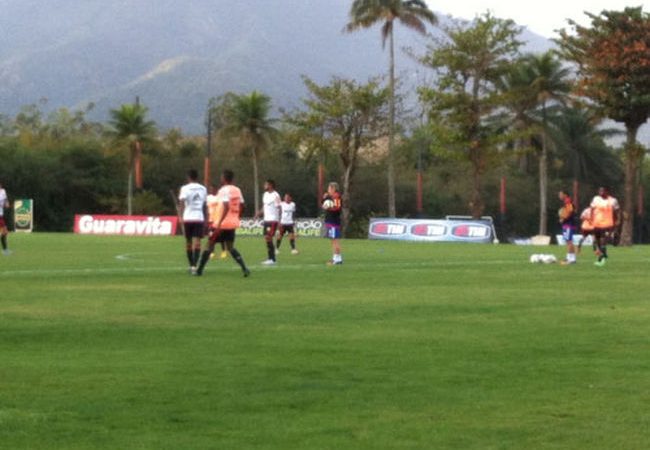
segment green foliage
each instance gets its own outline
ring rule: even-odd
[[[342,212],[342,224],[345,233],[350,220],[356,172],[361,164],[360,149],[372,150],[377,144],[377,140],[386,133],[386,108],[389,97],[389,90],[380,86],[379,79],[373,79],[364,84],[360,84],[354,81],[335,77],[326,85],[319,85],[305,76],[304,80],[310,96],[304,100],[305,109],[286,116],[285,120],[292,128],[293,137],[299,148],[304,148],[308,154],[324,156],[328,154],[335,155],[341,164]]]
[[[628,7],[621,11],[603,11],[598,15],[586,13],[591,20],[591,27],[581,26],[570,20],[576,34],[570,34],[565,30],[561,30],[559,43],[566,58],[576,63],[578,68],[578,92],[592,101],[601,114],[625,125],[627,131],[623,223],[621,241],[622,245],[631,245],[634,231],[634,208],[638,171],[642,161],[643,152],[638,150],[637,139],[638,128],[646,122],[650,114],[650,43],[647,38],[650,34],[650,14],[643,12],[642,7]]]
[[[420,88],[420,97],[429,112],[429,123],[436,137],[434,150],[440,154],[457,153],[471,166],[473,185],[473,195],[469,212],[477,218],[483,214],[484,202],[482,195],[481,176],[494,161],[500,159],[500,147],[509,140],[500,116],[501,109],[505,104],[504,95],[500,88],[499,80],[511,70],[512,61],[517,54],[521,42],[517,40],[520,30],[512,21],[495,18],[488,13],[478,18],[471,25],[458,25],[446,30],[447,40],[430,46],[427,54],[421,57],[421,62],[435,71],[438,76],[433,86]]]

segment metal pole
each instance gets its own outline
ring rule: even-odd
[[[210,182],[210,161],[212,142],[212,111],[211,107],[208,111],[207,136],[206,149],[204,161],[204,185],[209,188]]]

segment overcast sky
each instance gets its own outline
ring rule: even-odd
[[[532,31],[546,37],[557,37],[553,30],[569,27],[565,19],[570,18],[581,24],[586,25],[591,23],[583,12],[598,13],[603,10],[621,10],[628,6],[636,7],[643,6],[644,12],[650,12],[650,0],[548,0],[536,1],[514,0],[456,0],[452,1],[432,0],[426,0],[432,10],[464,19],[471,19],[483,13],[489,9],[497,18],[512,19],[519,25],[528,27]]]

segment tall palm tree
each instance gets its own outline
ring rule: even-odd
[[[136,176],[136,187],[141,188],[142,184],[140,160],[143,143],[153,138],[156,132],[156,127],[154,122],[146,119],[148,108],[137,104],[124,104],[118,109],[114,109],[110,111],[111,119],[108,121],[112,128],[109,132],[116,140],[119,144],[127,146],[129,150],[129,164],[127,194],[127,211],[128,215],[132,215],[133,179],[135,170]]]
[[[237,139],[242,149],[250,151],[252,157],[255,197],[255,212],[259,211],[260,206],[259,197],[259,179],[258,160],[261,152],[269,147],[272,137],[276,131],[272,124],[273,120],[269,118],[271,106],[271,98],[257,91],[248,94],[232,96],[227,106],[224,119],[225,123],[222,131],[226,134]]]
[[[423,0],[354,0],[349,13],[350,21],[344,29],[350,33],[362,28],[368,28],[379,22],[384,22],[381,29],[382,41],[384,48],[387,40],[389,44],[389,132],[388,155],[388,215],[392,217],[396,216],[395,198],[394,138],[395,124],[395,73],[394,50],[394,37],[393,30],[396,19],[404,25],[422,34],[426,33],[425,21],[433,25],[437,23],[436,17]]]
[[[541,129],[540,135],[541,149],[539,156],[539,187],[540,199],[539,222],[539,235],[546,235],[548,228],[548,174],[549,130],[549,120],[550,108],[559,104],[564,104],[571,89],[570,74],[569,68],[563,65],[561,61],[552,50],[539,55],[529,55],[524,58],[524,64],[527,64],[534,77],[530,87],[537,101],[537,113]]]

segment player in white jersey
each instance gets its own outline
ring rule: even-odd
[[[190,272],[195,274],[201,251],[201,240],[204,235],[207,228],[207,208],[206,204],[207,196],[207,191],[205,187],[197,182],[198,178],[198,172],[194,169],[190,169],[187,175],[188,183],[181,187],[178,199],[182,213],[186,243],[186,253],[190,268]]]
[[[6,191],[0,183],[0,239],[2,246],[2,252],[5,256],[11,254],[11,252],[8,248],[7,241],[8,229],[5,221],[4,214],[4,209],[10,207],[10,205]]]
[[[256,218],[263,214],[264,228],[264,238],[266,243],[268,256],[267,260],[263,261],[262,264],[267,265],[273,265],[276,261],[275,248],[273,240],[277,231],[280,218],[280,208],[281,200],[280,196],[275,189],[275,182],[270,179],[265,181],[264,187],[265,191],[263,197],[263,206],[261,210],[256,213]]]
[[[289,236],[292,255],[298,254],[298,251],[295,246],[295,220],[294,218],[296,210],[296,205],[293,201],[291,195],[286,192],[284,198],[280,206],[281,211],[280,226],[278,237],[276,241],[276,253],[278,253],[282,242],[283,236],[287,233]]]

